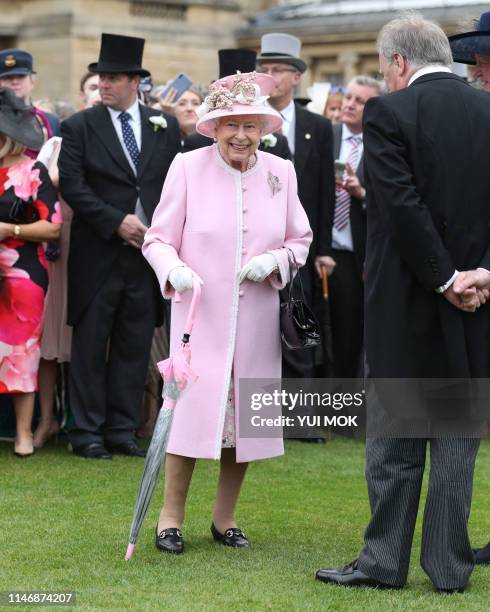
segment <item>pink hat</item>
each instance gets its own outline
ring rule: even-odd
[[[199,118],[196,127],[197,132],[208,137],[214,137],[217,120],[222,117],[245,115],[260,115],[264,121],[262,135],[277,131],[282,126],[282,119],[279,113],[264,103],[275,86],[275,80],[268,74],[258,74],[254,72],[244,73],[237,72],[237,74],[225,77],[213,83],[209,90],[209,94],[196,112]]]

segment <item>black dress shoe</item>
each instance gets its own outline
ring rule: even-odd
[[[102,444],[94,442],[89,444],[81,445],[73,447],[73,453],[80,456],[85,458],[100,459],[112,459],[112,455]]]
[[[114,444],[107,443],[107,447],[111,452],[115,454],[119,454],[136,457],[146,457],[146,451],[142,449],[132,440],[127,441]]]
[[[364,586],[381,589],[399,589],[403,586],[396,586],[384,583],[370,577],[365,574],[358,569],[358,559],[346,565],[342,568],[334,569],[319,569],[316,574],[316,579],[328,583],[346,586],[357,587]]]
[[[443,588],[436,588],[436,592],[443,594],[449,594],[464,593],[466,589],[466,585],[458,588],[451,588],[447,589]]]
[[[490,542],[483,548],[474,548],[473,551],[475,558],[475,563],[478,565],[490,564]]]
[[[237,528],[230,528],[226,530],[224,534],[222,534],[218,531],[212,522],[211,530],[214,540],[219,542],[226,546],[237,548],[246,548],[250,547],[250,543],[241,529]]]
[[[179,554],[183,553],[184,547],[184,542],[182,534],[180,530],[176,528],[170,528],[164,529],[158,532],[158,524],[156,530],[156,534],[155,545],[160,551],[173,553],[175,554]]]

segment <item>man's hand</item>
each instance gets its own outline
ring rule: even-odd
[[[318,276],[322,279],[322,267],[326,268],[327,275],[331,275],[334,270],[336,263],[332,257],[328,256],[317,256],[315,259],[315,266]]]
[[[482,305],[488,301],[490,294],[490,273],[484,270],[472,270],[459,273],[454,282],[443,294],[446,299],[457,308],[466,312],[474,312]]]
[[[346,164],[345,172],[347,176],[342,182],[342,188],[344,189],[353,197],[361,200],[365,198],[366,193],[352,167],[348,162]]]
[[[132,246],[138,249],[141,249],[147,228],[139,219],[135,214],[129,214],[124,217],[122,222],[117,230],[117,234],[124,240]]]
[[[481,268],[476,270],[462,271],[457,277],[453,285],[454,292],[459,295],[464,293],[468,288],[474,287],[480,290],[490,290],[490,273]]]

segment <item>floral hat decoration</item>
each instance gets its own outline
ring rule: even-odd
[[[279,113],[265,103],[276,84],[272,76],[265,74],[258,74],[254,72],[244,73],[237,71],[236,75],[231,75],[215,81],[209,88],[209,93],[202,104],[195,110],[199,118],[195,129],[201,134],[208,137],[214,137],[217,121],[222,117],[245,115],[260,115],[263,120],[262,135],[277,131],[282,126],[282,119]]]

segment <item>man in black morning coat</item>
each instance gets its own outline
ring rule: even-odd
[[[365,318],[366,362],[370,379],[451,379],[488,378],[490,374],[490,308],[476,291],[459,296],[452,286],[462,271],[490,267],[490,177],[487,152],[490,139],[490,106],[487,93],[476,90],[449,71],[452,59],[448,41],[440,27],[414,14],[388,23],[379,34],[380,67],[391,94],[369,100],[365,107],[363,128],[367,202],[366,299]],[[340,569],[322,569],[317,572],[318,580],[350,586],[402,587],[406,582],[428,443],[430,438],[430,474],[422,528],[421,565],[439,592],[464,591],[475,563],[468,532],[474,466],[479,443],[477,437],[444,436],[433,430],[430,437],[409,437],[410,431],[399,437],[368,437],[366,475],[372,514],[358,560]],[[448,396],[447,408],[456,409],[461,432],[470,413],[470,401]],[[389,418],[396,409],[396,402],[382,406]],[[406,407],[406,423],[421,404]],[[368,401],[368,412],[378,405]]]
[[[62,124],[62,146],[59,163],[61,193],[74,212],[68,268],[68,323],[74,327],[70,376],[70,404],[75,423],[68,436],[76,454],[92,458],[110,458],[112,452],[136,456],[145,454],[135,443],[134,432],[139,424],[143,391],[154,327],[162,322],[163,305],[155,278],[140,249],[144,236],[159,198],[168,169],[180,146],[180,138],[176,120],[137,103],[137,90],[140,77],[150,74],[141,67],[144,39],[103,33],[99,61],[88,68],[99,75],[102,104],[74,115]]]

